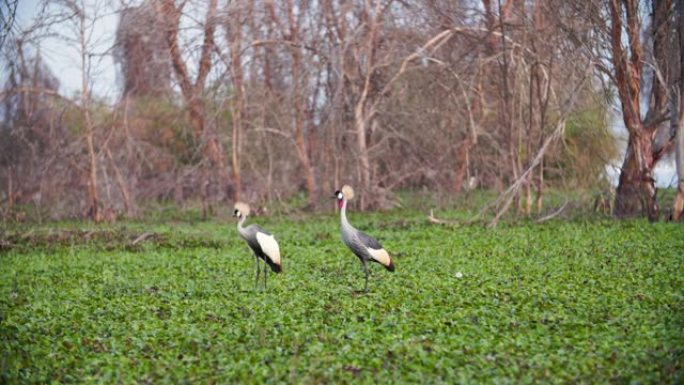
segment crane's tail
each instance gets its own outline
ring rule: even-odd
[[[388,265],[383,265],[388,271],[393,272],[395,271],[395,266],[392,260],[390,260]]]
[[[281,265],[274,262],[269,258],[265,258],[265,260],[273,272],[277,273],[281,273],[282,272],[282,268]]]
[[[382,265],[388,270],[392,272],[395,270],[394,264],[386,250],[382,248],[376,249],[368,247],[367,249],[370,257],[372,260]]]

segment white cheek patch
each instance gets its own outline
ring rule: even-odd
[[[389,266],[391,262],[391,260],[389,254],[383,249],[377,249],[367,248],[368,251],[372,258],[376,261],[380,263],[385,266]]]
[[[280,255],[279,246],[273,235],[268,235],[257,231],[256,236],[257,240],[262,250],[275,264],[280,265]]]

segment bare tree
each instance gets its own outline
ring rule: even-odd
[[[81,58],[81,104],[85,125],[85,130],[89,161],[89,186],[90,213],[91,218],[97,222],[102,220],[102,216],[99,210],[100,201],[99,203],[98,179],[97,175],[98,171],[98,164],[94,141],[94,124],[91,114],[91,99],[90,80],[89,76],[91,67],[90,58],[90,53],[88,49],[86,17],[84,8],[78,6],[75,1],[67,1],[66,5],[71,8],[78,20],[79,36],[79,46]]]
[[[654,101],[644,119],[641,114],[642,79],[645,61],[644,54],[644,43],[641,36],[642,27],[638,0],[609,0],[609,16],[610,40],[612,67],[611,76],[613,76],[621,104],[623,121],[629,134],[627,150],[623,164],[617,189],[614,212],[617,217],[631,216],[645,211],[650,220],[656,220],[659,215],[653,171],[656,164],[665,153],[671,139],[657,146],[654,139],[659,136],[657,131],[663,127],[663,109],[667,104],[664,91],[666,86],[657,81],[652,89]],[[671,1],[654,1],[654,23],[663,22],[668,19],[661,14],[669,12]],[[666,44],[666,35],[658,33],[664,26],[654,24],[652,40],[655,47]],[[623,35],[627,36],[627,47],[624,46]],[[654,66],[661,64],[657,57]]]
[[[164,30],[150,27],[159,24],[159,19],[151,2],[147,1],[139,5],[126,7],[120,11],[120,19],[116,34],[115,49],[115,58],[120,65],[123,81],[122,97],[165,97],[171,94],[171,62],[166,48]]]
[[[87,194],[88,207],[121,208],[130,213],[143,201],[173,199],[184,206],[190,197],[201,197],[205,216],[224,190],[237,199],[285,199],[305,191],[308,207],[319,206],[318,194],[352,182],[360,193],[363,208],[390,207],[395,201],[391,192],[398,188],[431,190],[448,201],[476,187],[504,192],[494,204],[499,218],[510,206],[527,215],[541,213],[546,186],[596,186],[613,142],[606,133],[605,103],[594,101],[602,95],[598,84],[587,80],[587,69],[598,63],[613,81],[617,78],[602,54],[611,53],[610,4],[595,1],[447,0],[260,1],[202,2],[151,0],[122,10],[115,49],[122,71],[122,95],[140,94],[137,100],[123,97],[112,106],[94,96],[92,79],[83,83],[77,100],[60,97],[58,90],[43,90],[70,113],[35,123],[46,130],[54,123],[84,128],[70,145],[53,147],[58,155],[50,163],[80,176],[79,185]],[[640,40],[643,47],[639,81],[652,79],[653,86],[638,85],[641,93],[649,96],[645,121],[662,122],[669,99],[666,86],[674,77],[663,28],[635,27],[650,38]],[[17,160],[5,158],[12,173],[4,172],[3,184],[8,192],[32,184],[25,175],[37,175],[37,161],[19,166]],[[14,141],[33,124],[28,123],[2,128]],[[624,0],[618,2],[622,35],[629,31]],[[660,127],[653,147],[667,151],[667,132]],[[27,99],[17,98],[28,83],[22,80],[7,101],[24,103]],[[83,73],[100,54],[89,45]],[[76,0],[63,0],[47,8],[69,10],[66,4],[84,5]],[[78,16],[71,10],[73,29],[78,36]],[[215,34],[216,26],[224,26],[225,33]],[[222,146],[231,146],[229,160]],[[33,103],[27,111],[43,108]],[[653,14],[665,15],[656,7]],[[662,0],[651,4],[671,4]]]
[[[295,6],[292,0],[287,0],[286,5],[287,19],[289,27],[288,35],[289,39],[288,43],[292,64],[292,96],[294,116],[294,139],[298,158],[304,173],[305,184],[308,196],[309,208],[315,208],[317,201],[317,189],[314,169],[311,163],[309,143],[305,137],[305,113],[306,85],[308,84],[302,56],[302,44],[300,32],[300,27],[303,18],[306,14],[308,2],[301,2],[298,6],[298,15],[295,17]]]
[[[15,20],[16,12],[18,4],[18,0],[3,0],[0,4],[0,25],[3,27],[0,31],[0,48],[1,50],[7,37],[10,36]]]
[[[308,1],[297,2],[287,1],[277,6],[275,2],[264,2],[262,11],[265,15],[263,22],[266,26],[266,31],[257,39],[251,42],[251,47],[260,49],[263,53],[260,57],[263,70],[263,84],[269,98],[279,98],[282,102],[274,101],[281,106],[277,110],[282,117],[273,117],[277,127],[262,127],[258,130],[267,131],[286,138],[293,144],[300,171],[297,178],[301,180],[307,193],[308,206],[313,209],[317,204],[317,192],[316,171],[312,161],[314,155],[312,145],[315,130],[308,107],[308,102],[315,103],[313,99],[317,90],[311,84],[312,75],[316,72],[311,58],[320,53],[314,48],[316,37],[314,31],[308,31],[308,35],[301,29],[305,21],[311,22],[313,17],[310,13],[312,6]],[[283,76],[278,85],[274,81],[274,75],[277,72]]]
[[[92,40],[92,31],[96,20],[102,16],[97,13],[101,11],[99,3],[88,7],[83,1],[73,0],[61,0],[55,3],[62,9],[56,17],[57,20],[63,19],[67,23],[71,24],[74,35],[73,40],[79,55],[81,80],[80,99],[79,107],[83,118],[84,133],[88,158],[88,165],[86,169],[87,179],[87,186],[88,216],[97,223],[103,219],[101,208],[98,174],[98,152],[95,140],[95,123],[92,116],[91,82],[92,59],[97,56]]]
[[[44,177],[57,174],[65,180],[69,179],[54,169],[50,159],[62,158],[60,151],[60,136],[67,140],[68,132],[55,116],[59,116],[60,106],[68,102],[61,100],[58,95],[59,81],[44,63],[39,52],[33,58],[26,52],[25,41],[26,36],[21,36],[11,41],[5,52],[13,59],[7,63],[8,76],[4,85],[1,99],[0,112],[2,119],[0,126],[0,168],[3,181],[7,213],[11,213],[15,203],[27,203],[36,202],[36,197],[40,195],[39,209],[43,202],[51,204],[61,189],[51,183],[53,179]]]
[[[676,166],[678,179],[677,190],[673,206],[672,219],[679,222],[684,216],[684,2],[676,2],[675,8],[676,12],[677,37],[676,38],[678,42],[677,46],[679,55],[679,77],[672,89],[673,95],[671,106],[671,123],[676,133],[675,145],[676,157]]]
[[[242,134],[243,130],[243,121],[246,117],[246,97],[245,93],[243,69],[243,25],[248,17],[252,17],[252,15],[247,13],[247,2],[236,1],[232,5],[228,12],[229,20],[226,27],[227,39],[229,43],[230,51],[230,64],[233,94],[232,113],[232,147],[231,158],[233,175],[233,179],[235,186],[234,200],[240,200],[240,192],[242,188],[240,160]]]
[[[158,11],[163,17],[163,26],[174,71],[181,90],[187,112],[197,140],[202,146],[202,151],[209,164],[204,167],[204,179],[202,183],[204,189],[208,188],[209,180],[209,166],[217,170],[219,177],[219,186],[226,189],[229,179],[222,145],[214,125],[207,123],[205,115],[204,93],[207,77],[212,67],[212,56],[215,46],[214,34],[217,20],[217,0],[209,0],[202,33],[203,39],[197,66],[197,74],[193,80],[186,64],[179,40],[179,34],[181,18],[186,1],[177,6],[173,0],[163,0],[154,4],[158,7]],[[204,205],[204,215],[206,216],[210,210],[207,204],[208,195],[206,191],[202,193]],[[234,189],[234,198],[239,193]]]
[[[104,55],[96,40],[95,25],[102,19],[104,7],[102,3],[89,3],[72,0],[42,3],[40,16],[21,33],[22,38],[18,39],[15,59],[19,60],[20,78],[33,80],[17,82],[7,95],[17,94],[24,105],[31,131],[38,133],[47,140],[45,150],[33,153],[33,157],[42,157],[34,170],[27,169],[22,178],[26,184],[37,183],[36,202],[49,202],[55,204],[54,210],[73,215],[69,208],[77,207],[78,211],[96,221],[104,219],[102,209],[109,211],[109,204],[103,204],[101,197],[101,182],[102,172],[100,146],[98,132],[102,123],[101,119],[106,113],[95,113],[100,105],[92,96],[94,62]],[[36,48],[45,37],[56,39],[75,50],[80,74],[79,93],[73,100],[62,96],[47,82],[38,81],[47,70],[40,68],[39,54],[34,62],[37,66],[29,73],[25,64],[23,44],[29,41]],[[80,199],[72,192],[81,188],[85,191],[85,199]],[[42,176],[35,182],[30,177],[38,172]],[[70,124],[72,130],[61,130],[62,124]],[[44,140],[36,142],[24,141],[29,148]],[[61,108],[61,115],[54,113]],[[40,115],[40,120],[34,120]]]

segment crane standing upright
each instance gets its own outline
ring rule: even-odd
[[[341,233],[343,241],[361,261],[363,265],[365,276],[365,282],[364,291],[368,292],[368,280],[369,276],[368,261],[376,262],[382,265],[391,272],[394,272],[395,267],[388,253],[377,240],[353,227],[347,220],[346,211],[348,201],[354,198],[354,192],[351,186],[345,184],[341,189],[335,192],[334,195],[338,202],[341,218]]]
[[[241,202],[237,202],[234,206],[234,214],[238,219],[238,223],[237,227],[240,235],[247,243],[254,253],[256,265],[256,274],[255,287],[258,286],[260,272],[259,261],[260,259],[264,261],[264,288],[266,288],[268,271],[266,265],[267,265],[276,273],[282,272],[279,246],[274,236],[262,228],[255,224],[244,227],[243,225],[250,213],[250,208],[248,204]]]

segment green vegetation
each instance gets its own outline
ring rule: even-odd
[[[238,238],[233,221],[137,223],[97,226],[75,223],[52,224],[50,228],[12,228],[2,236],[0,249],[0,383],[92,382],[107,383],[406,383],[681,383],[684,379],[684,229],[678,224],[603,220],[507,224],[491,231],[480,226],[459,227],[430,225],[421,214],[398,211],[363,215],[351,212],[349,220],[378,237],[396,258],[397,272],[393,274],[373,264],[369,294],[354,292],[363,286],[362,266],[340,242],[336,215],[299,218],[276,217],[252,219],[274,232],[282,245],[284,275],[269,275],[268,292],[254,291],[254,262],[245,244]],[[441,212],[439,217],[457,217],[456,212]],[[145,239],[133,244],[137,237],[149,231]]]
[[[607,188],[608,184],[605,174],[605,168],[607,163],[620,157],[617,141],[610,127],[610,122],[605,118],[611,113],[604,97],[590,90],[586,90],[578,110],[569,116],[565,129],[565,133],[562,143],[559,143],[552,152],[555,156],[547,156],[545,177],[552,180],[555,186],[571,187],[575,189],[580,188],[602,187]]]

